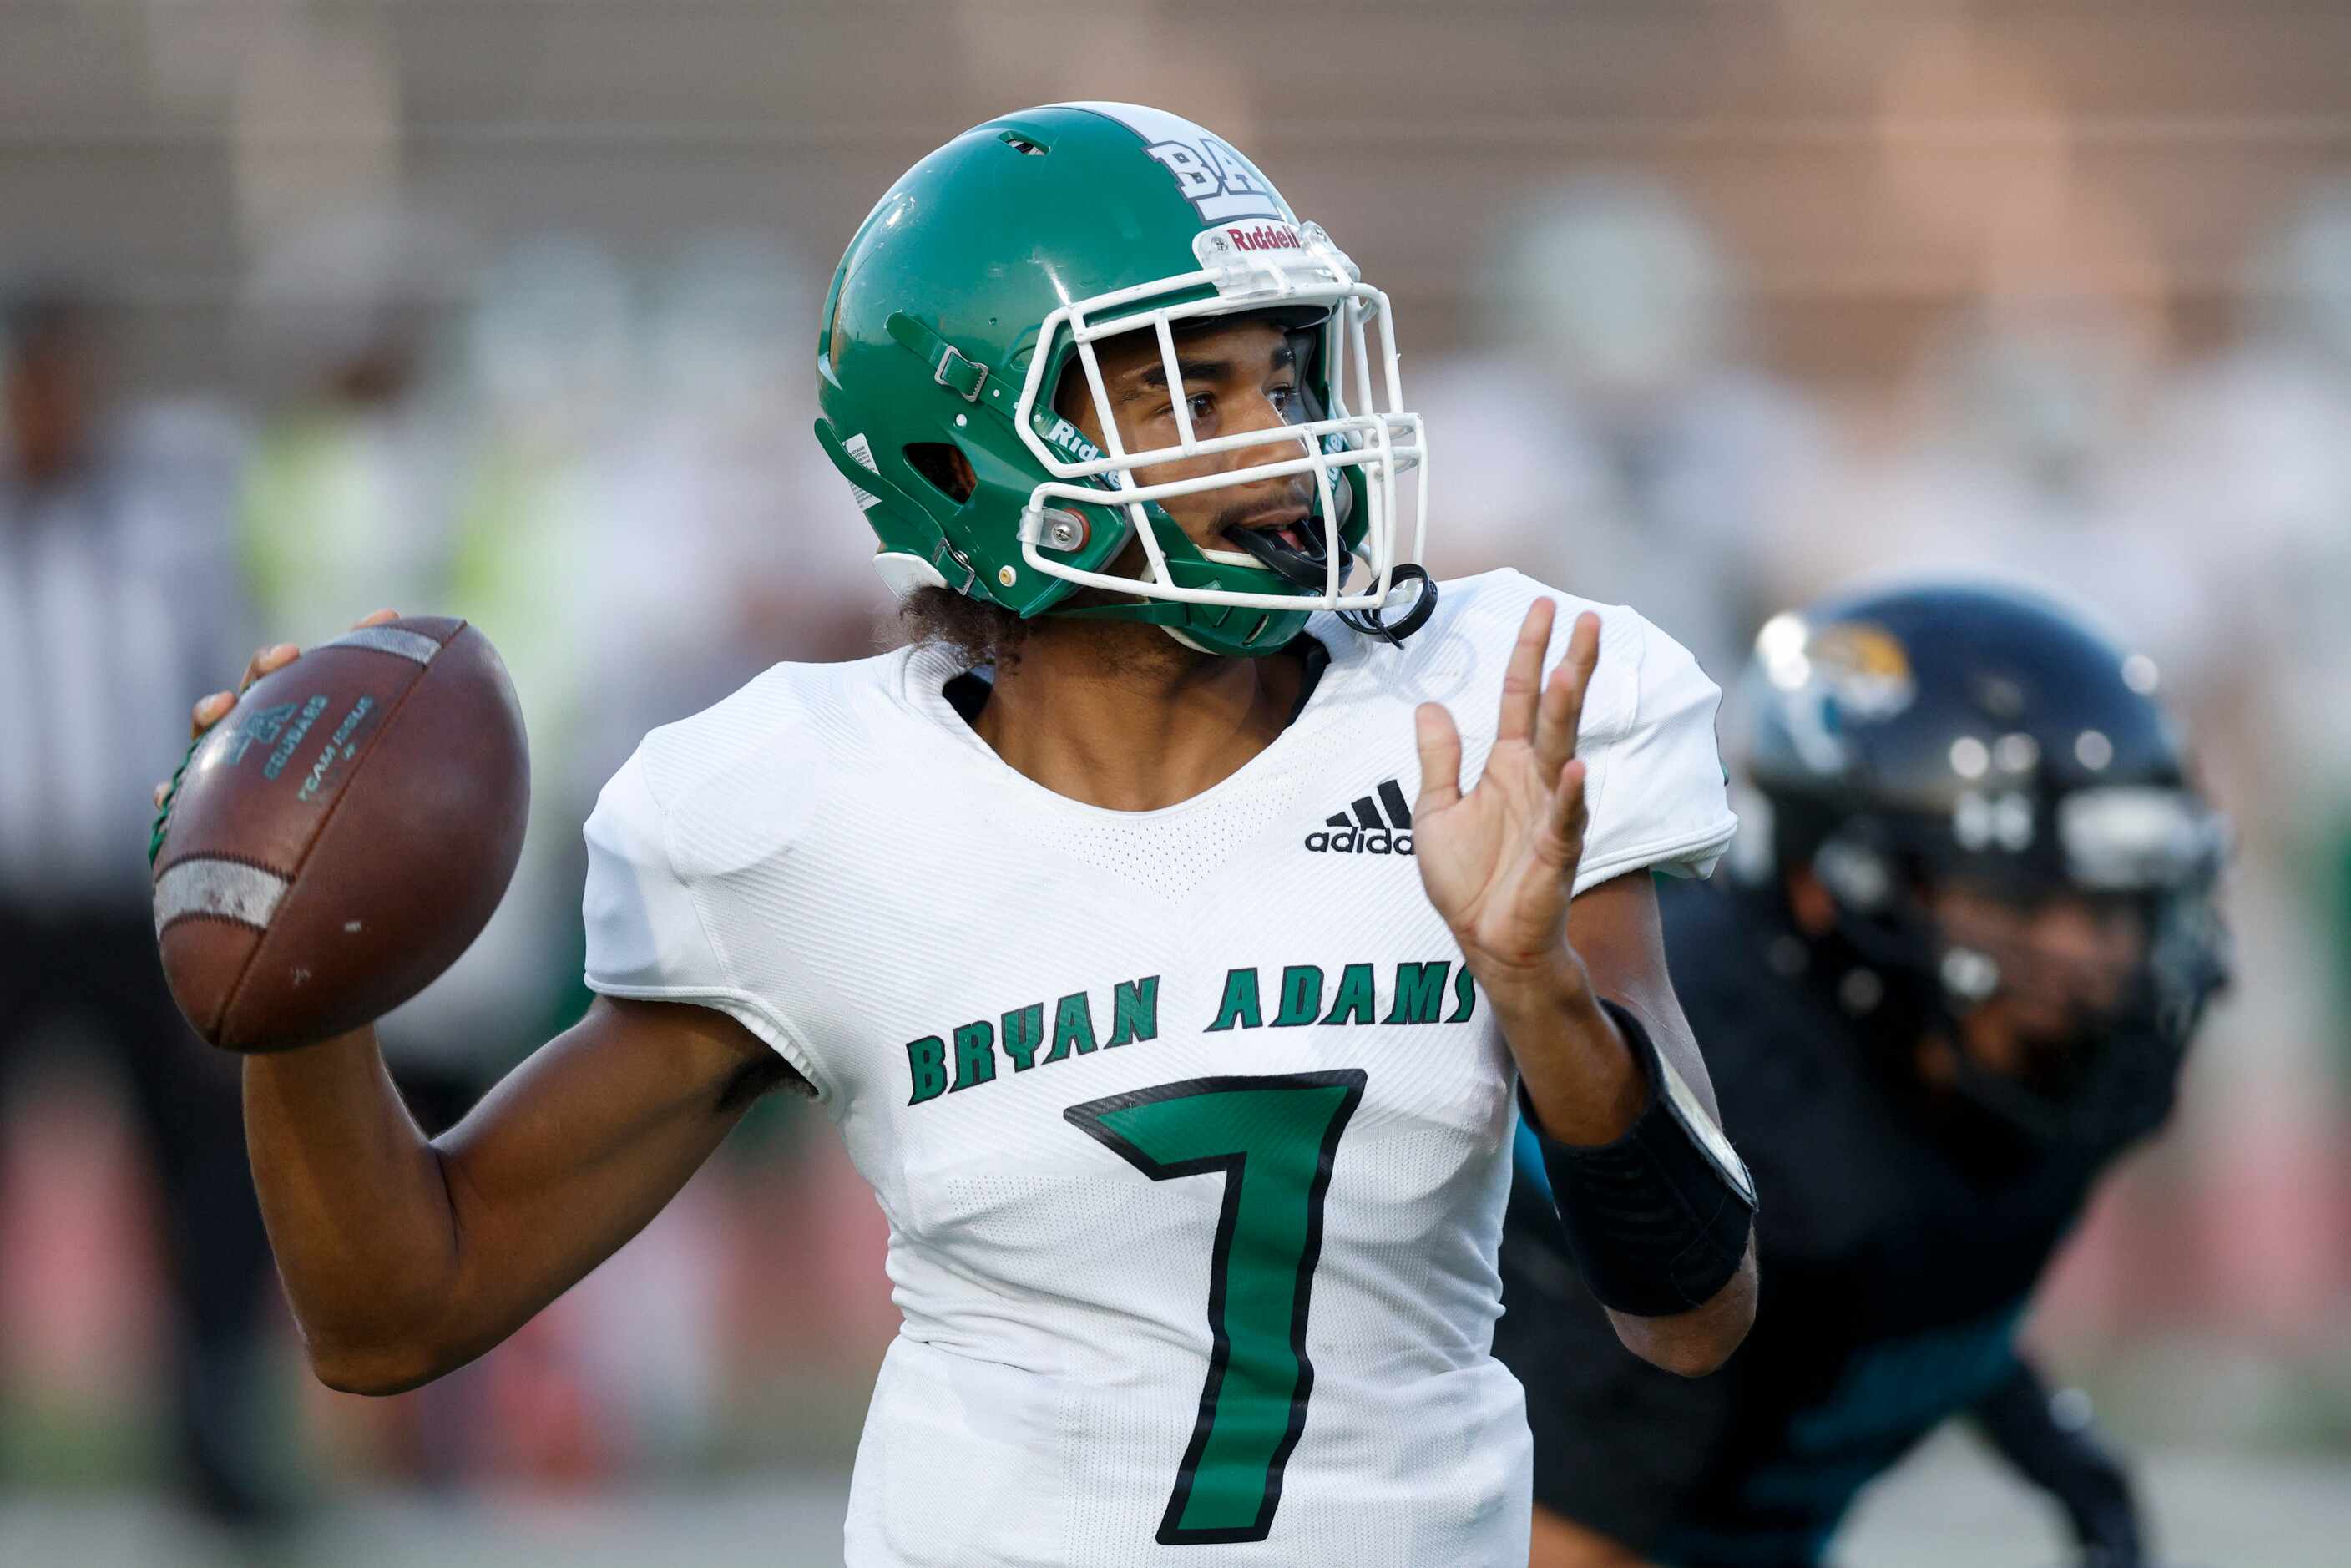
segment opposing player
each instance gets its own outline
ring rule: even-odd
[[[1970,1415],[2004,1458],[2064,1508],[2091,1564],[2137,1565],[2146,1546],[2126,1472],[2068,1403],[2056,1403],[2013,1341],[2030,1294],[2103,1171],[2167,1119],[2182,1056],[2205,1000],[2222,977],[2223,937],[2210,900],[2224,835],[2192,784],[2175,727],[2152,695],[2158,674],[2050,602],[1997,589],[1924,584],[1845,598],[1767,625],[1749,682],[1758,716],[1750,771],[1771,809],[1771,870],[1752,886],[1666,896],[1667,948],[1713,1066],[1729,1122],[1765,1194],[1757,1242],[1770,1282],[1752,1336],[1720,1375],[1696,1384],[1663,1377],[1620,1352],[1562,1247],[1539,1161],[1524,1161],[1502,1250],[1506,1309],[1495,1348],[1526,1383],[1536,1444],[1537,1568],[1801,1568],[1819,1562],[1854,1495],[1947,1417]]]
[[[1517,1103],[1544,1129],[1563,1210],[1635,1352],[1685,1375],[1718,1365],[1751,1319],[1750,1191],[1713,1122],[1703,1067],[1667,980],[1647,870],[1703,873],[1731,835],[1711,727],[1718,694],[1684,652],[1626,609],[1598,613],[1509,572],[1437,587],[1413,563],[1400,520],[1426,446],[1402,399],[1385,298],[1235,150],[1189,121],[1134,106],[1081,104],[1015,113],[956,137],[885,194],[847,250],[820,324],[819,440],[851,483],[917,635],[915,646],[857,664],[778,666],[712,710],[650,735],[588,823],[588,1013],[431,1144],[402,1115],[368,1032],[246,1065],[252,1162],[285,1279],[319,1376],[347,1390],[409,1388],[486,1351],[624,1241],[668,1200],[762,1089],[796,1084],[835,1122],[891,1221],[889,1268],[904,1321],[874,1391],[846,1523],[851,1564],[1504,1563],[1526,1552],[1529,1446],[1519,1385],[1489,1353]]]

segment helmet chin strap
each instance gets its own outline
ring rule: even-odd
[[[1378,611],[1338,611],[1341,621],[1361,634],[1400,646],[1404,639],[1426,625],[1437,608],[1437,586],[1419,564],[1407,562],[1395,565],[1391,574],[1391,590],[1407,582],[1418,584],[1414,602],[1394,621],[1381,621]]]
[[[1322,591],[1329,580],[1331,540],[1322,518],[1310,516],[1295,526],[1309,546],[1304,550],[1288,544],[1269,531],[1238,527],[1227,529],[1224,537],[1285,580],[1311,591]],[[1340,619],[1356,632],[1395,645],[1425,625],[1433,615],[1437,600],[1437,586],[1421,566],[1404,562],[1394,569],[1391,579],[1392,587],[1413,581],[1419,585],[1413,604],[1393,622],[1383,622],[1376,612],[1340,611]]]
[[[1302,602],[1293,611],[1268,610],[1255,612],[1254,628],[1238,645],[1228,637],[1207,638],[1196,622],[1197,608],[1188,603],[1152,598],[1145,593],[1132,601],[1054,606],[1045,613],[1067,619],[1111,619],[1155,624],[1184,647],[1210,654],[1257,654],[1284,644],[1315,606]],[[1238,548],[1237,552],[1200,551],[1207,563],[1252,561],[1304,592],[1321,597],[1329,580],[1330,532],[1320,519],[1307,518],[1296,525],[1306,545],[1301,549],[1267,532],[1237,527],[1226,530],[1225,538]],[[1395,645],[1426,623],[1435,611],[1437,591],[1423,567],[1401,562],[1391,570],[1391,586],[1415,585],[1415,599],[1401,613],[1384,621],[1374,612],[1342,611],[1337,614],[1352,630]],[[1140,590],[1163,580],[1148,560],[1136,581]],[[1280,622],[1270,642],[1258,639]]]
[[[1320,518],[1309,516],[1295,526],[1309,545],[1304,550],[1288,544],[1270,532],[1236,525],[1225,530],[1223,537],[1290,583],[1312,591],[1322,591],[1328,580],[1330,552],[1327,534]]]

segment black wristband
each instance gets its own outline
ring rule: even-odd
[[[1755,1200],[1749,1173],[1707,1112],[1629,1010],[1604,998],[1601,1004],[1625,1038],[1649,1086],[1649,1103],[1625,1134],[1608,1145],[1586,1147],[1558,1143],[1543,1132],[1521,1092],[1521,1108],[1537,1135],[1560,1220],[1586,1283],[1604,1306],[1635,1316],[1666,1316],[1687,1311],[1709,1301],[1736,1274],[1747,1248]]]

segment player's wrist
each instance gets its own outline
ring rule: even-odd
[[[355,1085],[373,1086],[373,1080],[382,1073],[381,1045],[373,1023],[297,1048],[269,1052],[239,1053],[247,1083],[262,1081],[296,1094],[343,1094]]]
[[[1514,1006],[1497,1007],[1496,1018],[1519,1069],[1524,1100],[1541,1132],[1566,1145],[1593,1146],[1613,1143],[1629,1129],[1652,1099],[1649,1082],[1634,1046],[1587,982],[1579,987],[1531,990]]]
[[[1563,1027],[1607,1029],[1608,1025],[1588,972],[1578,955],[1562,942],[1532,959],[1516,962],[1484,954],[1470,960],[1470,967],[1506,1035],[1512,1026],[1547,1030]]]

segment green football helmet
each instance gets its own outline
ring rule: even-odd
[[[1253,656],[1282,647],[1316,609],[1338,612],[1361,632],[1396,640],[1426,621],[1436,592],[1420,566],[1426,511],[1426,445],[1418,415],[1404,410],[1389,304],[1317,225],[1302,223],[1254,163],[1199,125],[1147,107],[1092,102],[1024,110],[969,130],[915,165],[884,195],[852,241],[831,285],[819,341],[819,438],[881,540],[875,565],[898,594],[939,585],[1027,616],[1053,613],[1150,622],[1205,653]],[[1300,353],[1297,423],[1196,439],[1185,399],[1174,402],[1179,444],[1145,452],[1123,451],[1093,345],[1127,331],[1154,330],[1173,385],[1179,385],[1175,331],[1204,318],[1264,316],[1289,331]],[[1232,549],[1199,548],[1159,505],[1167,497],[1305,475],[1314,482],[1302,549],[1259,530],[1234,530]],[[1259,446],[1262,457],[1226,473],[1145,485],[1135,471],[1175,459]],[[1082,375],[1107,451],[1057,413],[1056,399],[1072,372]],[[960,451],[977,484],[960,497],[938,483],[937,445]],[[1413,539],[1403,549],[1399,477],[1416,474]],[[1137,539],[1145,559],[1136,577],[1107,570]],[[1110,602],[1068,603],[1085,588],[1108,591]]]

